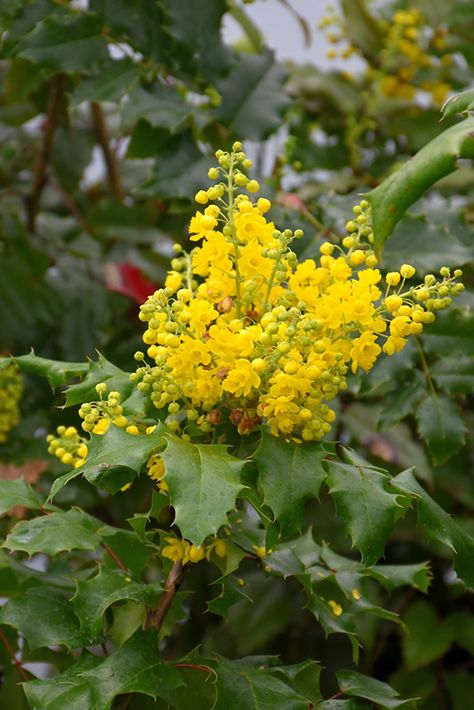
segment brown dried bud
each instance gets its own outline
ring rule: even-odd
[[[207,416],[207,421],[212,425],[216,425],[220,423],[222,418],[221,413],[219,409],[213,409]]]
[[[230,420],[232,424],[237,425],[238,425],[242,418],[244,413],[243,410],[235,408],[236,409],[231,410],[230,415]]]
[[[216,376],[217,378],[222,381],[223,380],[226,378],[229,372],[230,368],[226,367],[222,367],[217,371]]]
[[[217,305],[217,310],[221,313],[226,313],[230,312],[233,308],[234,307],[234,303],[233,299],[229,296],[225,296]]]

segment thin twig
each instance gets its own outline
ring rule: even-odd
[[[180,561],[174,563],[168,576],[165,585],[165,591],[155,611],[148,611],[146,627],[150,628],[154,628],[159,631],[167,614],[182,581],[184,574],[184,566]]]
[[[105,542],[102,542],[102,546],[110,556],[118,567],[124,572],[128,572],[128,569],[111,547]]]
[[[13,664],[16,668],[19,674],[24,681],[28,681],[29,680],[27,672],[24,668],[21,663],[17,658],[15,653],[7,638],[0,628],[0,640],[5,648],[12,661]]]
[[[421,342],[419,338],[415,336],[415,341],[419,352],[420,362],[423,372],[429,388],[432,394],[436,397],[436,390],[431,376],[423,347]]]
[[[37,214],[39,210],[41,194],[46,184],[48,167],[50,160],[52,145],[57,122],[58,113],[61,103],[63,84],[63,75],[57,75],[52,80],[46,110],[46,117],[43,126],[43,138],[34,168],[33,177],[32,190],[27,202],[27,222],[29,230],[35,232]]]
[[[64,204],[81,227],[88,232],[92,232],[91,226],[87,222],[74,199],[63,187],[57,179],[52,180],[53,186],[59,194]]]
[[[102,109],[99,103],[95,102],[91,102],[91,112],[93,124],[97,135],[97,139],[102,151],[106,165],[108,177],[112,193],[117,200],[122,201],[124,196],[124,191],[122,186],[115,152],[111,149],[108,129]]]

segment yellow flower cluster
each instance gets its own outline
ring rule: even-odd
[[[47,435],[48,448],[48,452],[52,455],[56,456],[63,464],[79,468],[84,464],[88,453],[88,449],[86,439],[80,435],[77,429],[73,426],[67,427],[62,425],[57,427],[57,436],[51,435]]]
[[[20,417],[20,409],[19,404],[23,391],[23,381],[18,368],[13,362],[0,371],[0,443],[5,442],[11,429],[12,429],[19,423]]]
[[[169,536],[164,539],[168,544],[164,546],[161,552],[162,556],[176,562],[180,562],[184,565],[190,563],[197,563],[204,559],[209,561],[213,552],[221,559],[227,557],[227,547],[224,540],[216,538],[210,543],[206,545],[196,546],[185,540]]]
[[[253,202],[249,194],[258,190],[258,184],[243,173],[250,163],[237,142],[230,153],[217,152],[219,167],[210,169],[209,176],[221,182],[196,194],[196,201],[205,208],[197,211],[190,224],[190,241],[198,243],[188,255],[179,247],[163,289],[158,290],[141,306],[140,319],[148,324],[143,336],[150,364],[141,350],[134,355],[140,366],[130,377],[161,413],[171,431],[208,432],[226,422],[234,423],[240,434],[248,434],[265,421],[274,435],[306,441],[321,439],[330,429],[336,413],[328,405],[346,385],[347,370],[369,370],[383,350],[389,355],[402,349],[409,334],[418,334],[433,317],[433,311],[448,304],[450,298],[462,288],[446,270],[440,283],[430,275],[422,286],[405,289],[406,280],[416,273],[412,266],[404,265],[396,278],[391,275],[384,298],[380,287],[382,279],[372,247],[369,204],[364,200],[354,208],[354,218],[345,225],[348,232],[340,247],[329,243],[322,244],[319,262],[311,258],[299,263],[290,243],[302,235],[301,231],[279,231],[265,216],[271,205],[264,197]]]
[[[128,419],[123,415],[123,408],[120,403],[121,398],[121,394],[116,391],[109,392],[106,399],[102,398],[107,392],[107,384],[102,382],[96,385],[96,392],[99,394],[100,400],[96,402],[91,402],[82,404],[79,410],[79,416],[83,419],[82,428],[87,432],[97,434],[104,434],[111,422],[116,426],[120,428],[126,427],[129,423]]]
[[[439,27],[434,32],[425,25],[422,13],[418,9],[413,8],[405,10],[396,10],[389,21],[372,18],[378,23],[380,36],[383,40],[383,47],[379,56],[382,64],[376,68],[368,67],[367,76],[373,85],[384,95],[402,99],[412,99],[420,89],[430,95],[433,102],[439,106],[444,102],[452,86],[444,79],[444,68],[452,61],[451,54],[444,52],[440,59],[436,55],[445,50],[445,28]],[[319,25],[319,29],[326,29],[326,38],[332,46],[343,45],[339,52],[333,47],[326,52],[328,59],[348,59],[357,49],[349,42],[342,18],[335,12],[324,16]]]

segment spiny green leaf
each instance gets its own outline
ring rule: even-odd
[[[67,483],[78,475],[83,475],[92,484],[113,494],[119,491],[126,483],[130,482],[136,477],[154,449],[162,445],[163,441],[157,431],[152,435],[145,435],[135,436],[128,434],[112,424],[104,435],[92,435],[91,440],[88,445],[89,451],[86,462],[83,466],[63,475],[54,481],[49,496],[51,501]]]
[[[393,478],[391,484],[394,489],[414,498],[417,510],[418,522],[422,527],[425,534],[430,538],[447,545],[456,555],[454,562],[454,566],[459,576],[468,587],[474,588],[474,568],[472,562],[474,558],[474,538],[469,535],[431,498],[416,480],[412,469],[407,469]]]
[[[242,54],[240,60],[224,79],[217,83],[217,88],[222,97],[222,102],[217,110],[219,119],[234,133],[252,140],[261,140],[277,129],[282,123],[282,113],[289,103],[289,99],[285,94],[284,88],[285,74],[280,66],[275,62],[273,54],[269,50],[257,55]]]
[[[130,89],[140,76],[141,70],[130,58],[126,57],[119,60],[114,60],[110,59],[101,66],[99,73],[87,77],[78,85],[70,95],[70,106],[74,107],[85,101],[95,101],[99,102],[108,101],[117,101]]]
[[[466,113],[474,110],[474,88],[454,95],[447,99],[442,108],[442,112],[444,117],[459,113]]]
[[[88,401],[96,400],[98,396],[95,388],[96,384],[103,382],[107,384],[109,391],[118,390],[122,396],[122,399],[127,398],[133,389],[133,384],[129,381],[130,373],[125,372],[107,360],[100,352],[97,361],[89,361],[86,366],[86,375],[83,380],[79,383],[71,385],[66,389],[66,407],[81,404]]]
[[[474,358],[472,355],[448,354],[443,353],[442,357],[430,367],[430,373],[437,386],[441,389],[449,393],[470,395],[474,390]]]
[[[69,600],[69,593],[64,591],[53,588],[49,586],[44,586],[31,588],[11,599],[0,610],[0,623],[12,626],[24,635],[31,649],[59,644],[63,644],[69,649],[83,646],[86,640],[80,630],[78,619],[74,613]]]
[[[102,33],[102,23],[96,15],[82,12],[76,15],[70,14],[51,14],[38,23],[31,32],[21,38],[18,48],[19,56],[61,72],[77,72],[92,71],[98,69],[102,61],[107,58],[107,46]]]
[[[352,670],[341,670],[336,673],[341,692],[346,695],[363,698],[373,702],[378,706],[387,710],[394,710],[405,707],[415,707],[415,699],[399,699],[399,693],[392,688],[387,684]]]
[[[244,659],[240,661],[230,661],[221,657],[217,671],[218,676],[217,685],[217,700],[213,710],[224,710],[240,707],[250,710],[273,710],[279,707],[289,710],[307,710],[308,701],[293,690],[289,685],[279,678],[272,672],[272,668],[265,668],[256,656],[254,668],[249,664],[250,659]]]
[[[428,664],[444,655],[450,647],[454,639],[453,629],[447,624],[439,620],[435,611],[427,601],[418,600],[411,604],[403,618],[406,629],[402,642],[405,662],[409,670],[413,671]]]
[[[178,132],[184,125],[193,112],[174,87],[156,83],[152,87],[148,88],[138,85],[129,93],[122,113],[123,123],[132,123],[140,119],[144,119],[154,127],[164,128],[172,132]]]
[[[222,616],[223,618],[227,618],[229,609],[235,604],[243,599],[252,600],[245,592],[245,587],[240,584],[238,578],[233,575],[229,575],[222,580],[220,593],[218,595],[208,602],[207,607],[209,612]]]
[[[174,667],[161,661],[159,656],[157,632],[153,630],[144,631],[138,630],[135,634],[116,650],[101,664],[93,669],[82,673],[82,677],[90,684],[92,702],[91,706],[96,710],[110,710],[114,697],[128,693],[138,693],[165,700],[169,700],[172,689],[184,684],[180,675]]]
[[[42,501],[32,488],[31,485],[22,478],[14,480],[8,480],[0,479],[0,515],[5,513],[15,506],[20,505],[29,509],[39,509],[42,505]]]
[[[383,244],[407,209],[430,187],[441,178],[454,171],[458,158],[474,158],[474,118],[466,119],[446,130],[429,143],[380,185],[366,195],[372,209],[372,214],[375,249],[380,250]]]
[[[84,710],[91,707],[90,686],[81,676],[83,672],[90,670],[102,662],[100,657],[84,652],[76,662],[61,674],[52,678],[27,682],[22,686],[30,706],[50,710]]]
[[[74,610],[79,619],[81,628],[92,644],[100,630],[102,622],[102,617],[108,607],[118,601],[126,599],[142,603],[148,606],[157,601],[163,591],[160,584],[145,584],[132,581],[128,575],[120,570],[101,567],[96,575],[91,579],[77,581],[76,593],[72,599]]]
[[[425,593],[427,592],[431,581],[431,574],[429,564],[425,562],[423,563],[404,565],[375,565],[369,568],[366,568],[363,572],[373,577],[390,590],[390,591],[400,586],[409,585],[414,587]]]
[[[175,511],[175,523],[179,526],[182,536],[197,545],[201,545],[207,536],[216,533],[220,526],[227,522],[227,514],[235,505],[235,499],[244,486],[240,481],[241,472],[245,462],[229,455],[224,445],[195,445],[170,436],[166,436],[167,447],[161,454],[166,466],[166,478],[169,488],[170,501]]]
[[[382,28],[376,20],[370,13],[367,7],[365,0],[342,0],[341,4],[344,15],[344,26],[345,32],[352,45],[358,48],[364,56],[372,62],[380,59],[380,52],[383,47],[383,35]]]
[[[459,451],[465,441],[466,428],[458,408],[452,400],[437,394],[429,394],[422,400],[416,412],[418,431],[426,442],[432,458],[436,465],[442,464]]]
[[[335,504],[337,513],[343,518],[346,529],[350,535],[353,543],[360,551],[365,564],[373,564],[383,555],[385,542],[395,523],[396,518],[402,510],[397,495],[388,490],[389,477],[385,474],[366,466],[357,466],[332,461],[328,463],[328,485]]]
[[[15,357],[14,360],[21,368],[28,372],[47,378],[52,388],[65,384],[74,377],[81,376],[87,372],[89,366],[87,362],[81,363],[76,363],[57,361],[36,356],[32,350],[29,354]]]
[[[78,550],[91,550],[97,548],[101,542],[101,538],[96,531],[100,524],[91,517],[82,511],[73,509],[66,512],[56,512],[29,520],[18,522],[8,536],[3,546],[11,550],[28,552],[29,556],[40,552],[53,555],[63,551]]]
[[[326,477],[326,471],[321,464],[326,454],[319,444],[300,445],[287,443],[263,431],[260,445],[253,457],[257,464],[259,471],[259,484],[263,490],[264,504],[270,507],[280,525],[282,535],[289,535],[294,534],[301,530],[305,502],[318,497],[320,488]]]

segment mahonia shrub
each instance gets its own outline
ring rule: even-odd
[[[18,367],[13,362],[7,367],[0,371],[0,444],[6,441],[9,433],[19,422],[21,417],[20,406],[23,390],[23,381]]]

